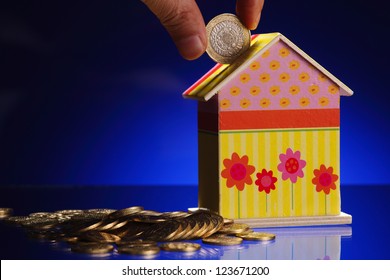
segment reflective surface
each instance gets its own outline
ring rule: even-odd
[[[204,244],[199,240],[194,241],[202,245],[201,250],[193,253],[182,253],[162,252],[147,259],[206,259],[241,260],[257,259],[261,260],[270,259],[292,260],[367,259],[390,259],[389,223],[386,217],[387,202],[390,193],[390,189],[385,186],[369,187],[370,199],[367,195],[368,187],[360,186],[347,186],[342,188],[343,211],[353,215],[353,225],[282,228],[256,229],[254,231],[265,231],[275,233],[277,237],[275,241],[266,243],[262,242],[244,241],[241,245],[231,246],[216,246]],[[63,209],[114,208],[122,208],[133,205],[141,205],[148,209],[163,211],[183,210],[197,205],[197,188],[189,186],[129,187],[32,187],[1,187],[0,207],[13,207],[16,215],[24,215],[37,211],[51,211]],[[115,252],[108,255],[94,256],[72,253],[66,243],[59,243],[40,240],[27,235],[23,229],[0,222],[0,259],[140,259],[140,257],[119,254]]]

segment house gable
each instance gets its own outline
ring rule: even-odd
[[[220,111],[240,111],[263,110],[290,110],[339,108],[339,86],[310,63],[282,40],[279,40],[264,52],[253,57],[248,65],[237,72],[229,80],[219,91],[218,95],[220,107]]]
[[[268,34],[254,35],[252,38],[251,47],[245,54],[232,64],[228,65],[218,64],[214,67],[183,93],[183,97],[195,99],[202,101],[206,101],[216,94],[232,79],[237,75],[237,73],[247,68],[256,57],[268,52],[267,50],[280,41],[284,42],[286,44],[315,68],[339,87],[339,94],[342,95],[349,96],[353,94],[352,90],[335,77],[285,37],[279,33],[270,33]]]

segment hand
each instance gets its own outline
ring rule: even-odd
[[[145,3],[152,12],[156,15],[167,30],[175,43],[180,53],[185,59],[192,60],[196,59],[205,52],[207,45],[206,30],[204,20],[195,0],[140,0]],[[236,11],[237,15],[246,27],[251,30],[256,29],[259,22],[264,0],[236,0]]]

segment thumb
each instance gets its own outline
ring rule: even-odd
[[[198,7],[194,0],[142,0],[147,6],[158,18],[169,33],[180,53],[185,59],[192,60],[197,58],[203,54],[207,46],[206,32],[204,20]]]

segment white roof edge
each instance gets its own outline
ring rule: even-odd
[[[281,34],[278,36],[282,41],[288,45],[295,51],[303,57],[310,63],[314,66],[331,80],[340,87],[340,95],[345,96],[349,96],[353,95],[353,91],[347,86],[333,75],[327,70],[302,50],[291,41],[283,35]]]

